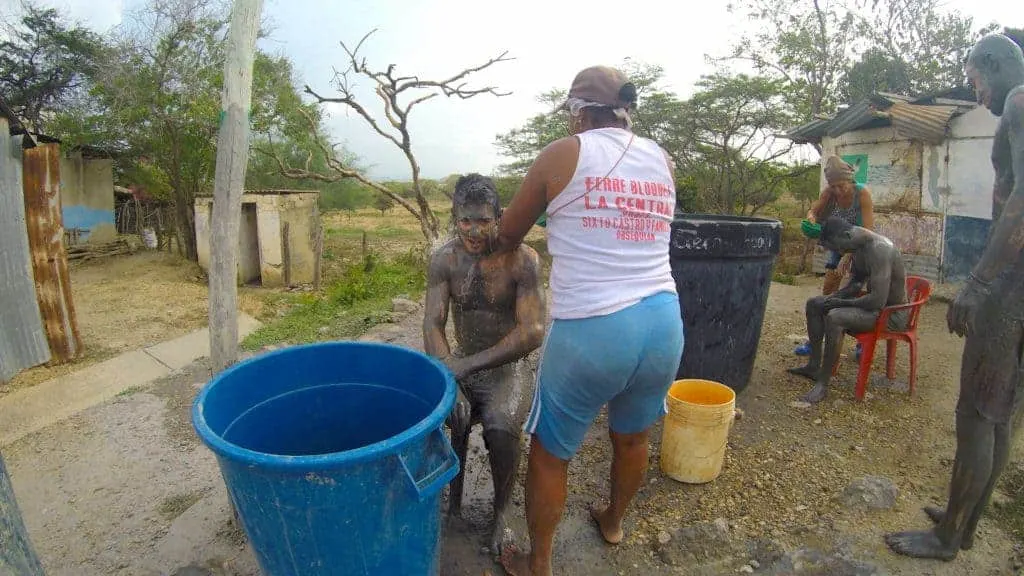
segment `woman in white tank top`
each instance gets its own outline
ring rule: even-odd
[[[670,225],[676,208],[672,161],[655,142],[632,134],[629,114],[636,102],[636,88],[618,70],[596,65],[577,74],[563,109],[570,112],[572,135],[548,145],[537,158],[501,219],[494,250],[509,250],[518,245],[537,219],[546,211],[548,248],[553,258],[551,279],[553,323],[545,339],[532,409],[525,428],[531,436],[527,485],[527,513],[532,547],[528,554],[507,549],[501,560],[510,574],[550,574],[553,537],[565,504],[567,466],[601,408],[607,404],[613,453],[610,505],[590,511],[598,528],[609,544],[622,540],[622,519],[645,474],[648,457],[648,431],[664,413],[664,399],[680,365],[683,346],[683,327],[669,260]]]

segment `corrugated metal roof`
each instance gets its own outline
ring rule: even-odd
[[[893,126],[899,134],[905,137],[931,144],[941,143],[947,135],[950,121],[959,110],[956,106],[939,106],[917,105],[900,102],[893,105],[887,112]]]
[[[791,130],[786,135],[786,137],[798,144],[817,142],[824,136],[830,123],[829,119],[816,119]]]
[[[849,132],[892,125],[903,137],[931,143],[941,142],[946,136],[950,120],[958,115],[974,108],[976,104],[970,102],[952,101],[932,96],[917,98],[887,93],[876,93],[842,110],[829,119],[816,119],[789,131],[785,136],[797,143],[817,143],[826,136],[834,138]]]

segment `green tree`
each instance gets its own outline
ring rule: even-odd
[[[971,48],[980,36],[997,29],[995,23],[978,28],[972,18],[955,10],[945,11],[943,0],[860,0],[870,8],[870,15],[861,23],[861,34],[887,53],[892,60],[904,63],[908,77],[910,94],[926,93],[965,85],[963,66]]]
[[[841,80],[839,88],[841,101],[848,103],[857,102],[874,93],[885,92],[910,95],[913,89],[911,84],[910,73],[906,62],[899,58],[893,57],[883,50],[876,48],[872,48],[865,52],[846,72]]]
[[[1012,39],[1016,43],[1024,49],[1024,29],[1019,28],[1015,28],[1005,27],[1002,32],[1005,35]]]
[[[718,59],[719,64],[734,59],[752,64],[759,74],[783,80],[787,96],[786,103],[799,123],[806,122],[819,115],[833,113],[838,103],[837,87],[853,54],[853,45],[858,38],[857,25],[860,20],[856,12],[841,2],[833,2],[826,0],[741,0],[730,6],[730,11],[758,24],[754,33],[742,36],[726,58]]]
[[[499,166],[499,173],[513,175],[524,175],[539,151],[552,142],[569,134],[568,118],[566,114],[550,112],[566,100],[566,90],[553,89],[538,95],[536,99],[545,111],[530,118],[524,125],[496,137],[495,144],[502,156],[509,158],[510,162]]]
[[[785,81],[756,76],[714,74],[704,77],[698,84],[698,92],[686,102],[686,121],[682,132],[696,144],[696,155],[690,158],[682,172],[689,175],[688,185],[696,188],[697,199],[703,209],[719,213],[753,214],[777,199],[794,173],[779,160],[791,151],[793,143],[774,137],[794,121],[785,104]]]
[[[632,116],[634,130],[638,135],[654,139],[672,156],[678,165],[683,164],[691,154],[688,139],[677,130],[683,110],[682,102],[673,94],[665,90],[661,84],[663,71],[661,67],[627,59],[620,67],[628,78],[636,85],[638,94],[638,105]],[[552,89],[541,94],[537,99],[543,107],[543,111],[529,119],[524,125],[496,137],[495,144],[503,156],[512,160],[498,169],[504,175],[523,176],[539,152],[546,146],[557,139],[568,135],[568,113],[553,110],[565,100],[566,90]]]
[[[103,39],[88,29],[68,22],[54,9],[43,8],[32,2],[22,2],[21,17],[0,27],[0,65],[0,92],[16,115],[34,131],[43,131],[46,120],[88,90],[89,80],[106,51]]]
[[[223,76],[224,53],[228,11],[224,3],[212,0],[153,0],[129,16],[121,28],[107,58],[98,65],[89,100],[76,109],[60,114],[56,120],[66,141],[72,144],[94,144],[118,150],[118,178],[145,184],[150,194],[164,195],[174,204],[176,232],[185,257],[196,259],[193,206],[195,197],[212,192]],[[306,148],[300,138],[310,139],[309,130],[296,128],[311,122],[320,127],[319,108],[303,104],[291,80],[291,64],[284,58],[257,53],[254,65],[252,122],[257,142],[291,152]],[[249,183],[272,184],[259,163]],[[334,158],[302,156],[305,161],[329,164]]]
[[[382,216],[387,212],[393,209],[396,203],[389,197],[384,195],[378,195],[374,201],[374,208],[380,211]]]

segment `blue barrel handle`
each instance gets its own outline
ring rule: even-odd
[[[445,448],[445,457],[443,463],[420,479],[416,479],[407,462],[405,455],[400,453],[398,457],[407,476],[411,482],[421,502],[425,501],[434,496],[458,474],[460,464],[457,456],[448,438],[444,433],[442,427],[438,427],[430,435],[438,435]]]

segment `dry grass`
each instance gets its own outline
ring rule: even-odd
[[[205,278],[196,264],[165,253],[145,251],[131,255],[73,263],[70,268],[73,298],[85,351],[82,358],[67,364],[37,367],[21,372],[0,390],[4,393],[64,375],[123,352],[148,346],[186,334],[207,325],[207,290]],[[252,289],[243,289],[240,295],[241,309],[252,316],[261,315],[263,306],[262,300]]]
[[[175,338],[206,326],[208,315],[206,278],[197,264],[166,253],[144,251],[137,254],[71,263],[72,292],[85,350],[83,356],[71,363],[37,367],[23,371],[0,389],[0,395],[70,373],[118,354]],[[389,260],[423,248],[425,244],[418,222],[406,211],[396,208],[384,214],[372,209],[349,212],[332,211],[321,215],[325,231],[323,286],[325,290],[342,280],[345,270],[364,261],[363,238],[365,233],[367,252],[379,260]],[[273,322],[294,310],[298,295],[283,290],[242,287],[239,293],[241,310],[265,322]],[[544,254],[544,232],[536,227],[526,240]],[[359,309],[365,318],[353,329],[369,327],[380,311]],[[434,202],[441,225],[448,222],[449,213],[445,202]],[[385,304],[383,300],[364,304],[379,308]]]

